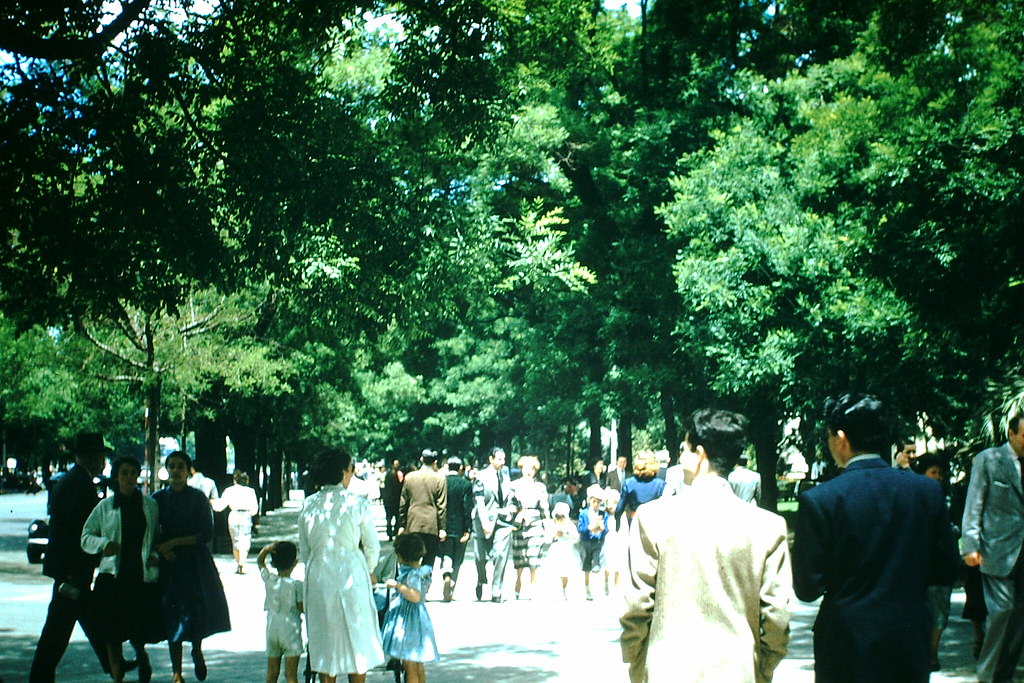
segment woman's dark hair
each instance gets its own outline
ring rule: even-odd
[[[177,458],[183,460],[188,471],[191,471],[192,467],[192,461],[189,455],[183,451],[177,450],[179,451],[174,451],[167,455],[164,461],[164,466],[166,467],[168,462],[173,458]]]
[[[119,470],[122,465],[128,464],[134,467],[137,472],[141,472],[141,464],[132,456],[120,456],[113,461],[111,465],[111,473],[112,477],[117,478]]]
[[[271,565],[280,572],[291,568],[296,564],[297,556],[297,549],[294,543],[287,541],[279,541],[276,548],[271,554]]]
[[[249,478],[248,474],[244,471],[240,470],[235,470],[233,474],[233,479],[234,483],[243,486],[248,486],[249,482]]]
[[[423,540],[418,535],[407,533],[397,536],[394,542],[394,548],[397,555],[400,560],[407,564],[411,564],[422,559],[426,552],[426,548]]]
[[[337,484],[341,481],[343,473],[350,468],[352,461],[350,454],[344,449],[340,447],[335,447],[321,453],[311,469],[311,473],[317,485],[322,486],[328,486]]]
[[[945,459],[936,453],[927,452],[916,458],[911,468],[917,473],[923,475],[930,468],[934,466],[939,467],[943,475],[946,476],[948,467]]]

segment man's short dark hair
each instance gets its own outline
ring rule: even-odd
[[[1008,421],[1008,429],[1015,434],[1019,434],[1021,430],[1021,423],[1024,418],[1024,412],[1017,412],[1010,417]]]
[[[428,465],[432,465],[437,462],[438,453],[435,451],[430,449],[426,449],[422,451],[421,460],[424,464]]]
[[[685,421],[687,440],[693,448],[703,446],[712,468],[719,473],[727,473],[732,470],[749,442],[746,435],[748,421],[746,417],[738,413],[721,410],[701,409],[690,414]]]
[[[829,431],[834,434],[841,430],[845,433],[852,449],[856,453],[876,453],[887,458],[894,440],[891,422],[883,403],[875,395],[848,393],[835,398],[829,396],[824,405],[824,421]]]
[[[454,471],[458,471],[463,465],[462,459],[455,455],[450,455],[446,462],[448,469]]]
[[[916,438],[912,436],[904,435],[897,437],[895,441],[897,449],[901,451],[908,445],[916,445]]]

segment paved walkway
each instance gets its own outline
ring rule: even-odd
[[[627,681],[625,667],[619,660],[617,617],[621,609],[621,598],[598,595],[593,602],[584,601],[578,586],[564,602],[553,580],[541,584],[532,599],[497,604],[476,602],[473,595],[475,572],[470,551],[452,604],[440,602],[440,582],[435,582],[427,601],[443,658],[425,667],[430,683],[485,681],[497,683],[539,683],[545,681]],[[216,556],[231,608],[233,631],[209,638],[204,646],[212,682],[259,682],[265,679],[263,590],[253,559],[258,548],[271,540],[295,537],[296,509],[284,509],[265,516],[256,536],[248,574],[235,576],[230,556]],[[20,551],[0,548],[0,676],[2,682],[24,681],[46,609],[51,583],[39,574],[38,565],[25,565],[23,541],[19,541]],[[815,605],[795,604],[790,652],[777,671],[776,683],[813,683],[812,625],[817,609]],[[943,640],[943,671],[933,675],[931,681],[975,681],[970,653],[970,624],[954,615]],[[58,673],[61,683],[101,683],[107,679],[96,673],[96,664],[82,634],[77,629]],[[156,681],[170,681],[167,648],[158,645],[151,649]],[[368,677],[370,683],[394,680],[390,672],[374,671]],[[953,615],[961,613],[963,596],[958,590],[954,595]],[[383,532],[383,511],[378,506],[379,530]],[[186,664],[186,680],[195,680]]]

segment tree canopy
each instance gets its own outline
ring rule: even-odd
[[[1024,267],[1017,238],[1022,191],[1022,16],[1020,2],[708,3],[659,0],[620,10],[581,0],[342,3],[135,1],[112,7],[97,0],[59,9],[22,1],[0,15],[0,207],[4,228],[0,249],[0,417],[12,448],[28,465],[47,462],[55,445],[81,427],[104,428],[126,449],[145,442],[153,466],[158,436],[195,434],[198,456],[223,474],[225,434],[236,444],[236,467],[260,470],[272,494],[321,442],[344,442],[361,457],[410,459],[426,446],[479,458],[491,444],[542,455],[552,470],[573,471],[603,454],[613,421],[622,454],[636,447],[678,448],[683,415],[707,404],[743,410],[751,417],[758,463],[766,483],[773,479],[783,424],[798,416],[813,426],[823,396],[850,388],[872,391],[889,401],[907,430],[925,424],[941,436],[970,439],[1019,396]]]

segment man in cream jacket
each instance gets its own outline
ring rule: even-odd
[[[663,497],[640,506],[630,529],[628,607],[622,618],[621,650],[633,683],[665,681],[755,683],[771,681],[776,666],[786,653],[792,583],[784,519],[736,498],[726,479],[746,445],[746,418],[726,411],[698,410],[687,419],[687,437],[680,460],[689,486],[687,495]]]

